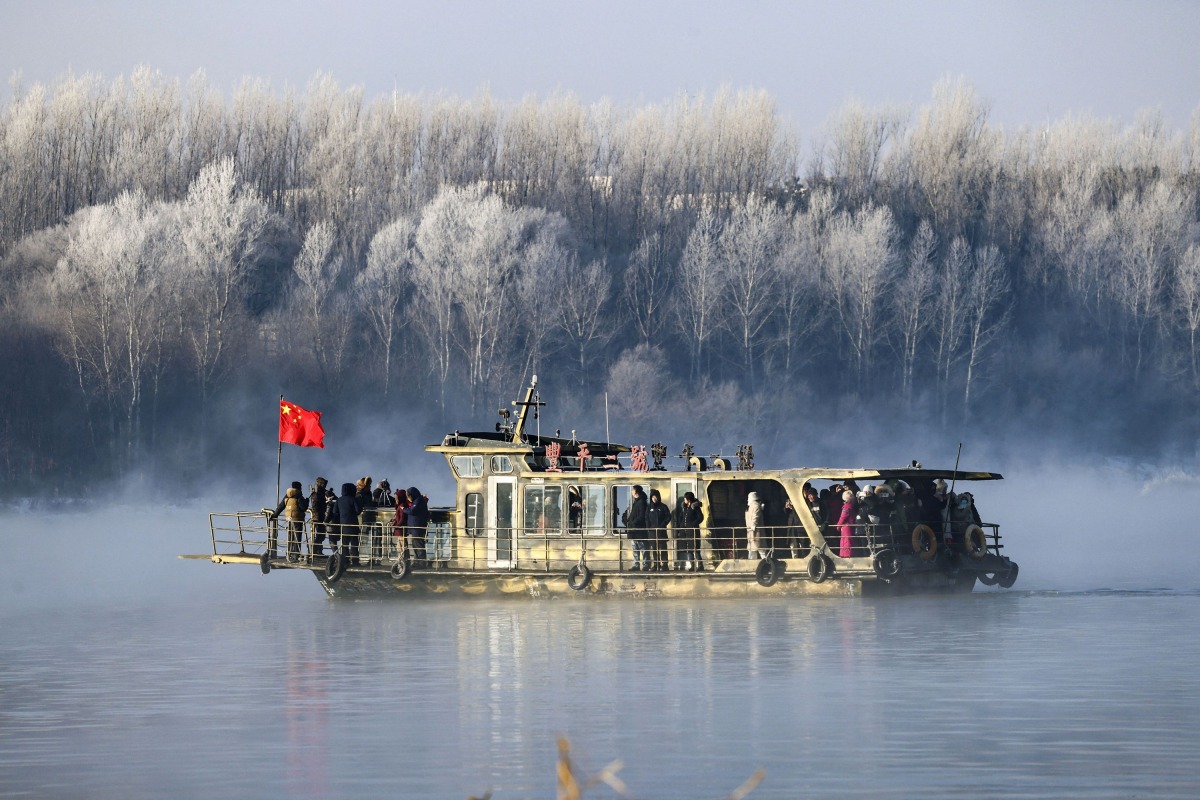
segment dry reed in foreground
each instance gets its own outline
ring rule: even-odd
[[[566,737],[560,736],[557,741],[558,755],[556,768],[557,800],[581,800],[585,790],[600,784],[608,785],[621,798],[630,798],[634,797],[617,774],[623,766],[621,759],[613,761],[594,775],[584,778],[580,776],[570,758],[570,743]],[[759,768],[745,782],[726,796],[725,800],[742,800],[756,788],[765,775],[765,769]],[[480,797],[470,796],[467,800],[491,800],[492,792],[489,790]]]

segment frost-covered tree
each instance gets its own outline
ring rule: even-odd
[[[303,336],[308,340],[312,356],[322,383],[328,390],[340,384],[340,367],[344,357],[344,348],[348,340],[341,316],[349,314],[349,306],[341,294],[336,291],[345,266],[345,260],[337,249],[337,234],[332,221],[321,221],[310,227],[292,267],[298,282],[296,289],[298,300],[297,318],[302,325]]]
[[[366,268],[355,277],[354,287],[357,304],[363,309],[380,349],[369,361],[380,366],[383,372],[383,394],[388,396],[396,332],[403,322],[402,310],[404,301],[411,291],[413,264],[416,258],[416,222],[406,216],[395,220],[377,233],[372,241],[368,252]]]
[[[884,331],[880,318],[885,298],[895,280],[895,269],[898,262],[897,234],[891,213],[886,208],[868,207],[856,213],[842,212],[831,221],[824,261],[824,272],[835,316],[839,322],[854,361],[856,384],[860,391],[864,388],[872,363],[872,357]]]
[[[206,400],[213,385],[229,368],[231,346],[243,332],[246,319],[244,294],[249,276],[256,263],[274,220],[257,192],[239,184],[231,158],[225,158],[204,168],[191,186],[180,210],[180,228],[181,264],[185,277],[182,301],[185,315],[182,328],[189,347],[193,372],[200,387],[202,400]]]

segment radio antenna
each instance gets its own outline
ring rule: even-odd
[[[606,390],[605,395],[605,413],[606,435],[606,443],[611,444],[611,439],[609,427],[608,393]]]
[[[954,472],[952,476],[952,481],[950,490],[950,494],[953,495],[958,471],[962,448],[962,444],[961,441],[958,445],[958,449],[956,457]]]

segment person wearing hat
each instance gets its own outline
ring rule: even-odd
[[[648,530],[647,543],[650,571],[668,571],[667,554],[668,550],[667,537],[667,526],[670,522],[671,516],[669,507],[661,501],[661,493],[656,488],[650,491],[650,499],[647,508],[647,524]]]
[[[855,518],[856,514],[855,493],[849,489],[845,489],[842,495],[843,503],[837,525],[840,533],[838,555],[843,558],[850,558],[853,552],[853,540],[855,536]]]
[[[309,502],[303,495],[301,482],[293,481],[275,511],[275,517],[283,514],[287,522],[288,534],[287,561],[297,561],[300,554],[300,546],[305,516],[309,506]]]
[[[313,536],[310,553],[313,557],[323,555],[324,543],[326,536],[326,523],[328,511],[327,496],[328,480],[324,477],[318,476],[315,481],[315,485],[309,497],[309,509],[312,522]]]
[[[395,502],[392,493],[389,481],[386,478],[380,481],[373,493],[372,498],[373,502],[376,507],[393,507]]]
[[[704,518],[701,503],[690,490],[684,494],[681,518],[681,526],[676,533],[677,555],[683,569],[689,572],[697,570],[703,571],[704,567],[698,549],[699,527]]]
[[[630,505],[624,515],[624,519],[627,536],[632,543],[633,555],[633,563],[631,570],[649,570],[652,560],[648,551],[647,542],[647,498],[640,485],[634,485],[631,490],[631,500]]]
[[[767,558],[767,548],[765,542],[759,542],[760,534],[766,531],[760,531],[763,525],[763,510],[762,505],[759,501],[757,492],[751,491],[747,497],[747,508],[745,512],[747,547],[748,559]]]

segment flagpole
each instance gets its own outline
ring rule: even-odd
[[[281,484],[281,465],[282,439],[280,438],[278,442],[277,455],[277,474],[276,497],[275,502],[277,506],[280,500]],[[281,393],[280,398],[280,407],[282,407],[284,397]]]

